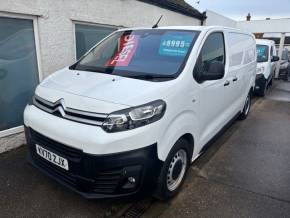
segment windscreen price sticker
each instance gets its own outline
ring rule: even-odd
[[[107,62],[106,65],[107,66],[115,67],[116,66],[128,66],[138,46],[139,36],[133,35],[125,35],[121,37],[119,43],[119,47],[118,51],[114,56],[114,57]]]
[[[162,37],[159,49],[159,54],[165,56],[185,56],[187,53],[192,41],[192,37],[188,36],[170,35],[166,35]]]

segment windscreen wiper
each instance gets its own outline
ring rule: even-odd
[[[176,77],[172,75],[160,75],[144,74],[141,74],[137,75],[132,75],[128,76],[129,78],[142,79],[147,80],[162,79],[175,79]]]

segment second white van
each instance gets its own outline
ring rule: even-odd
[[[257,53],[257,71],[256,80],[255,93],[261,96],[265,96],[267,90],[272,84],[276,68],[276,63],[279,59],[279,58],[276,54],[275,42],[273,40],[261,39],[256,39]]]
[[[87,198],[108,198],[135,195],[149,191],[161,199],[167,199],[178,193],[183,182],[190,163],[197,159],[211,139],[221,131],[226,124],[237,118],[245,119],[249,112],[255,83],[256,67],[256,45],[253,35],[239,30],[221,27],[194,27],[177,27],[143,28],[124,29],[114,32],[94,47],[74,64],[56,72],[44,80],[37,88],[34,96],[27,106],[24,113],[25,131],[29,148],[29,158],[32,164],[51,177]]]

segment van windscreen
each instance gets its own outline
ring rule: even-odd
[[[176,78],[182,70],[199,33],[198,31],[175,30],[157,29],[144,29],[142,30],[135,30],[115,32],[87,53],[75,64],[70,67],[70,69],[90,71],[135,78],[140,79],[154,79],[152,78],[165,79]]]
[[[269,53],[269,47],[266,45],[261,45],[257,44],[256,46],[257,50],[256,48],[257,52],[257,60],[258,64],[260,62],[266,62],[268,61]]]

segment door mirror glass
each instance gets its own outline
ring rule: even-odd
[[[271,60],[271,62],[275,62],[279,61],[280,58],[277,56],[273,56]]]
[[[198,83],[201,83],[207,80],[217,80],[223,78],[225,69],[225,52],[224,37],[222,32],[215,32],[208,36],[203,46],[196,62],[195,67],[193,72],[193,76]]]

